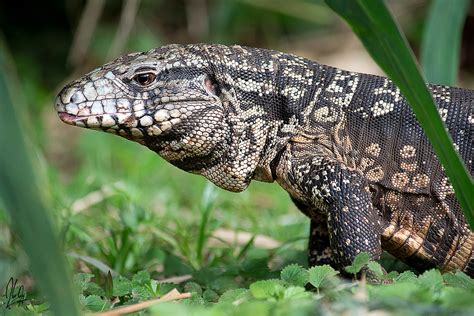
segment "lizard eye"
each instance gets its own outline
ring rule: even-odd
[[[156,76],[154,73],[150,72],[146,73],[140,73],[134,76],[133,79],[135,82],[141,86],[147,86],[154,82],[156,78]]]

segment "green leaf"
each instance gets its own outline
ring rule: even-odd
[[[150,275],[148,271],[139,271],[133,276],[132,281],[136,282],[139,284],[144,284],[149,282],[150,280]]]
[[[195,282],[187,282],[184,287],[185,292],[195,293],[199,295],[202,295],[202,291],[203,293],[201,286]]]
[[[461,37],[463,26],[470,4],[470,0],[432,0],[429,12],[423,34],[423,39],[421,45],[421,61],[427,80],[432,83],[447,85],[454,85],[456,82],[459,62],[461,43]]]
[[[235,278],[231,276],[225,275],[224,275],[210,282],[209,283],[209,287],[219,293],[223,293],[228,290],[236,288]]]
[[[369,297],[371,301],[384,300],[392,300],[397,298],[404,301],[408,301],[416,295],[419,291],[418,287],[415,283],[403,282],[401,283],[396,283],[384,286],[374,286],[368,287],[369,293]]]
[[[194,307],[195,306],[203,306],[207,304],[207,302],[202,298],[203,297],[197,294],[198,293],[193,293],[190,299],[186,300],[186,302],[185,303],[189,305]]]
[[[421,275],[418,278],[418,284],[422,285],[430,289],[432,292],[440,290],[443,286],[443,279],[441,274],[439,270],[437,269],[433,269],[426,271]]]
[[[469,277],[469,276],[462,272],[459,271],[454,274],[453,272],[443,274],[443,278],[447,285],[453,286],[454,287],[466,289],[470,290],[474,290],[474,280]]]
[[[83,292],[92,295],[94,295],[105,296],[105,292],[103,288],[100,287],[97,283],[93,282],[88,282],[86,287]]]
[[[208,289],[204,291],[202,297],[203,295],[203,297],[205,301],[213,303],[218,302],[219,298],[219,296],[215,291]]]
[[[168,275],[181,275],[188,274],[192,273],[192,269],[188,266],[186,264],[181,258],[171,253],[167,253],[164,264],[164,269]]]
[[[399,273],[396,271],[392,271],[388,273],[383,277],[381,278],[388,280],[394,280],[397,276],[398,278]]]
[[[369,269],[375,273],[378,278],[384,278],[385,276],[385,274],[381,265],[377,262],[373,261],[369,261],[367,264],[368,269]]]
[[[74,276],[73,280],[74,284],[78,285],[80,289],[83,294],[93,294],[101,296],[105,296],[105,292],[97,283],[89,281],[95,276],[93,274],[83,273],[79,273],[75,275]]]
[[[91,311],[94,312],[99,312],[110,309],[111,305],[110,303],[99,296],[97,295],[90,295],[85,298],[84,303],[85,307]]]
[[[126,278],[122,277],[118,277],[114,279],[113,284],[113,296],[119,297],[127,295],[132,293],[132,285],[131,281]]]
[[[131,294],[133,298],[136,298],[141,301],[148,300],[155,298],[154,292],[150,291],[146,286],[137,285],[137,284],[132,282],[132,290]]]
[[[85,273],[79,273],[74,275],[73,280],[74,284],[78,285],[81,290],[82,291],[83,291],[87,288],[88,284],[94,275],[93,274]]]
[[[368,269],[369,269],[373,272],[374,272],[377,277],[382,280],[391,280],[398,276],[398,273],[395,271],[391,271],[390,273],[386,273],[380,264],[381,263],[379,263],[375,261],[369,261],[367,264]]]
[[[309,292],[305,291],[305,289],[304,287],[296,286],[292,286],[288,288],[284,291],[283,299],[300,299],[309,298],[313,295]]]
[[[235,289],[229,290],[222,294],[220,298],[219,299],[219,304],[233,303],[238,300],[242,298],[248,294],[249,290],[241,288],[237,288],[239,289]]]
[[[324,0],[329,6],[346,20],[373,58],[399,88],[411,106],[418,120],[431,143],[437,156],[444,167],[454,189],[458,200],[462,207],[470,227],[474,230],[474,184],[462,160],[454,149],[451,138],[444,126],[434,102],[416,63],[413,55],[383,1],[363,0]]]
[[[133,282],[132,285],[133,286],[132,293],[134,296],[137,295],[142,297],[146,297],[148,299],[156,297],[163,293],[160,292],[161,285],[156,280],[152,279],[145,283],[137,283]],[[165,292],[168,289],[164,289]]]
[[[460,308],[470,308],[472,313],[472,307],[474,307],[474,302],[473,297],[474,293],[471,291],[466,291],[465,289],[449,287],[443,287],[440,296],[441,305],[458,310]]]
[[[150,278],[150,274],[146,271],[140,271],[134,275],[131,283],[132,289],[131,293],[133,297],[137,297],[141,300],[148,300],[153,298],[157,296],[156,287],[157,289],[157,281]]]
[[[357,255],[352,264],[352,265],[345,267],[345,270],[349,273],[356,275],[355,274],[359,273],[362,268],[367,265],[370,260],[371,259],[369,254],[365,252],[362,252]]]
[[[156,283],[156,281],[154,280],[152,280],[151,284],[156,286],[156,285],[158,286],[157,291],[154,292],[160,296],[162,296],[166,294],[175,288],[176,288],[176,284],[172,283]]]
[[[255,282],[250,285],[250,291],[253,296],[258,299],[264,299],[281,297],[285,289],[283,285],[281,280],[264,280]]]
[[[327,265],[324,265],[320,266],[315,266],[309,269],[309,283],[311,284],[318,289],[326,282],[338,274],[339,272],[335,271],[331,266]]]
[[[304,286],[308,283],[309,277],[308,271],[301,266],[297,264],[291,264],[287,266],[281,271],[281,279],[292,285],[299,286]]]
[[[395,282],[412,282],[416,280],[417,278],[416,274],[414,272],[410,271],[404,271],[395,278]]]
[[[43,314],[43,313],[47,315],[47,313],[44,313],[50,308],[49,303],[46,302],[41,304],[35,305],[29,304],[26,306],[27,310],[35,312],[35,314],[39,315]]]
[[[79,315],[78,304],[73,288],[71,277],[67,267],[65,257],[61,249],[48,213],[44,204],[32,163],[30,152],[23,132],[29,130],[27,122],[19,120],[20,111],[26,110],[26,106],[17,97],[24,95],[20,90],[14,69],[13,61],[9,56],[3,40],[0,35],[0,147],[2,151],[0,155],[0,197],[3,206],[9,213],[14,231],[18,236],[22,246],[29,258],[30,265],[29,267],[42,292],[51,304],[52,312],[58,315]],[[39,162],[35,161],[36,168]]]

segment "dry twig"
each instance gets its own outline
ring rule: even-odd
[[[75,201],[71,206],[71,210],[73,214],[76,214],[82,212],[90,207],[99,203],[103,201],[109,197],[117,193],[117,188],[123,187],[123,182],[117,182],[110,185],[105,185],[98,190],[89,193],[83,197]]]
[[[99,19],[103,10],[105,4],[105,0],[88,0],[84,9],[82,13],[78,27],[74,36],[73,43],[71,46],[68,57],[68,62],[75,70],[83,62],[89,47],[92,37],[97,25]]]
[[[140,0],[124,0],[119,25],[117,30],[112,44],[107,55],[109,60],[110,59],[122,53],[129,37],[134,25],[136,16],[139,8]]]
[[[130,313],[137,312],[141,310],[146,309],[156,304],[164,302],[177,300],[186,299],[191,297],[191,293],[180,293],[177,289],[173,289],[159,299],[151,300],[142,302],[135,304],[117,308],[109,311],[94,314],[92,315],[99,316],[111,316],[122,315]]]
[[[209,240],[209,244],[214,246],[222,244],[222,241],[228,244],[235,244],[240,246],[244,246],[251,240],[254,235],[250,233],[246,232],[238,232],[230,230],[224,229],[217,229],[213,234],[214,239]],[[277,248],[282,245],[280,242],[267,236],[261,235],[255,235],[253,243],[256,248],[265,249],[272,249]]]

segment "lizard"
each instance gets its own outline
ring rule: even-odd
[[[252,180],[278,183],[310,221],[308,260],[310,266],[328,264],[341,271],[361,252],[367,252],[373,260],[378,260],[383,249],[420,271],[436,267],[444,271],[459,270],[474,277],[474,234],[470,229],[444,170],[409,105],[397,86],[389,78],[337,69],[294,55],[266,49],[212,44],[172,44],[142,52],[131,53],[121,56],[65,86],[56,98],[55,107],[60,119],[67,124],[104,131],[142,144],[175,166],[188,172],[201,175],[225,190],[236,192],[244,191]],[[468,171],[473,175],[474,91],[453,87],[428,84],[441,116]]]

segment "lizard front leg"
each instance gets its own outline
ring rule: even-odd
[[[321,210],[313,208],[300,202],[292,197],[293,201],[299,210],[311,219],[308,246],[308,263],[309,267],[326,264],[333,265],[332,254],[329,237],[327,221],[327,217]]]
[[[331,262],[335,268],[341,270],[346,266],[351,264],[359,252],[368,252],[374,260],[379,259],[381,252],[381,227],[379,214],[373,206],[367,181],[359,172],[349,169],[341,163],[326,158],[305,156],[295,158],[288,154],[280,163],[277,169],[278,181],[294,198],[302,203],[321,210],[327,219],[327,227],[332,256]],[[310,247],[317,248],[311,241],[319,238],[310,237]],[[317,229],[319,224],[315,222],[312,226]]]
[[[319,216],[311,218],[310,233],[308,243],[308,263],[310,267],[320,265],[328,264],[333,266],[334,262],[332,256],[332,252],[329,235],[328,229],[327,220],[324,215],[320,214]]]

